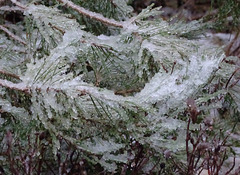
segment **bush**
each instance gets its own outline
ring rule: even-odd
[[[239,97],[234,88],[238,88],[236,73],[240,69],[234,64],[236,57],[226,57],[221,49],[207,44],[205,39],[199,40],[198,36],[208,25],[195,20],[187,24],[180,21],[172,24],[157,18],[153,20],[148,20],[162,12],[157,8],[153,9],[149,7],[136,16],[131,16],[132,7],[127,6],[127,1],[117,0],[91,1],[77,1],[59,0],[55,1],[36,1],[22,4],[16,1],[1,8],[3,14],[18,12],[22,20],[11,24],[2,16],[0,47],[1,51],[0,58],[0,107],[1,140],[0,168],[1,174],[82,174],[152,174],[156,173],[173,174],[191,174],[202,171],[206,162],[211,167],[217,167],[212,172],[219,172],[226,155],[210,151],[213,149],[222,149],[227,153],[225,134],[213,137],[211,133],[215,133],[219,126],[213,127],[209,134],[203,122],[210,110],[219,109],[227,94],[235,105],[239,105]],[[206,145],[202,154],[198,154],[202,145]],[[214,137],[213,141],[202,139],[205,135],[210,138]],[[213,157],[205,158],[208,150]],[[213,164],[216,157],[221,164]]]

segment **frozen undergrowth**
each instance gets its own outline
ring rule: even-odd
[[[225,64],[219,71],[221,63],[225,57],[221,49],[209,48],[196,39],[191,41],[187,36],[193,37],[194,32],[198,32],[203,25],[196,21],[186,24],[180,22],[172,25],[162,20],[148,20],[148,18],[161,13],[158,9],[147,8],[142,13],[123,22],[113,22],[121,27],[120,32],[110,36],[101,35],[97,37],[92,33],[83,30],[82,26],[74,19],[56,8],[30,4],[24,11],[25,18],[28,22],[26,28],[33,33],[26,39],[27,45],[26,53],[22,53],[21,58],[16,61],[16,56],[12,49],[18,45],[6,38],[1,38],[2,45],[13,45],[10,49],[2,49],[7,54],[1,54],[1,62],[8,64],[2,68],[19,76],[19,84],[12,83],[11,79],[0,81],[2,94],[0,104],[3,111],[19,118],[36,121],[36,129],[47,130],[52,137],[53,152],[55,156],[62,146],[58,138],[64,138],[78,149],[87,154],[94,164],[99,163],[108,171],[114,172],[118,168],[116,163],[126,163],[132,157],[125,152],[131,148],[131,139],[136,140],[144,146],[148,146],[159,154],[166,149],[173,151],[183,151],[185,147],[184,135],[186,126],[186,122],[175,117],[187,108],[186,102],[187,98],[201,98],[202,110],[210,95],[214,99],[213,94],[202,94],[202,91],[207,85],[209,89],[218,81],[226,82],[229,77],[229,65]],[[12,102],[11,92],[5,90],[9,89],[26,93],[25,95],[21,94],[18,98],[28,101],[29,106],[24,106],[15,107]],[[176,141],[170,140],[167,136],[176,131],[179,133]],[[6,121],[1,123],[5,128],[9,125]],[[92,18],[102,18],[96,15]],[[12,71],[16,66],[18,71]],[[223,89],[220,93],[226,93]],[[118,4],[118,0],[113,2]]]

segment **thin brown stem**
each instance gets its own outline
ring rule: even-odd
[[[87,10],[82,7],[79,6],[68,0],[56,0],[64,4],[64,6],[70,7],[71,8],[75,10],[79,13],[89,18],[94,19],[107,25],[113,26],[116,27],[123,28],[123,24],[122,23],[117,21],[113,19],[106,18],[101,14],[97,13]]]
[[[189,154],[189,148],[188,143],[190,139],[190,135],[189,130],[191,120],[189,117],[188,121],[186,135],[186,141],[185,139],[186,143],[186,147],[187,159],[188,163],[189,161],[189,157],[190,159]]]
[[[172,75],[174,68],[176,64],[176,61],[174,61],[171,71],[170,75]]]

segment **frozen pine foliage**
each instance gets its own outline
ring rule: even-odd
[[[80,1],[57,0],[46,3],[40,1],[32,2],[22,1],[22,4],[16,1],[12,1],[14,5],[21,9],[22,21],[11,25],[2,25],[0,36],[0,93],[0,119],[1,137],[0,170],[8,174],[17,172],[18,166],[22,174],[32,174],[40,173],[73,174],[76,168],[78,172],[93,174],[100,171],[112,173],[124,174],[128,172],[144,174],[149,173],[160,172],[164,161],[168,169],[166,158],[174,154],[184,156],[186,148],[185,141],[189,107],[186,102],[189,98],[195,99],[197,107],[201,109],[203,114],[207,114],[209,110],[208,106],[219,106],[219,98],[223,99],[229,90],[239,107],[239,96],[236,92],[239,85],[231,87],[233,79],[229,79],[234,70],[229,62],[234,61],[234,57],[226,58],[220,47],[206,45],[196,37],[207,25],[195,20],[187,24],[181,21],[171,24],[159,18],[151,19],[160,14],[162,10],[149,7],[136,16],[131,16],[131,9],[124,0]],[[199,122],[189,127],[194,130],[198,128]],[[15,157],[21,157],[15,162],[11,159]],[[215,85],[220,82],[218,89]]]

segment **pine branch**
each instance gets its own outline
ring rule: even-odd
[[[25,86],[21,86],[18,84],[16,84],[6,80],[0,79],[0,86],[5,87],[9,89],[15,90],[23,92],[27,94],[30,94],[30,90],[29,88]]]
[[[12,83],[11,81],[0,79],[0,86],[10,89],[19,91],[23,92],[27,94],[31,94],[31,88],[24,84],[20,83],[16,84],[17,83]],[[85,89],[81,90],[83,89],[76,89],[76,92],[77,90],[79,96],[87,95],[89,92],[88,93]],[[49,87],[45,90],[48,92],[51,91],[60,92],[62,91],[61,88],[57,89],[56,88]],[[44,90],[38,87],[34,88],[38,91],[41,91]],[[6,73],[6,72],[4,73],[12,76],[14,76],[18,77],[15,75],[10,73]],[[1,74],[4,71],[0,71]]]
[[[120,22],[113,20],[115,19],[110,19],[106,18],[102,15],[94,12],[92,12],[81,7],[77,5],[70,1],[66,0],[56,0],[58,1],[64,4],[64,5],[69,7],[75,10],[81,14],[88,17],[92,19],[94,19],[103,23],[107,25],[113,26],[116,27],[123,28],[123,24]]]
[[[10,37],[19,42],[22,44],[26,45],[27,43],[19,37],[17,36],[11,32],[6,28],[4,26],[0,25],[0,30],[1,30],[8,34]]]

